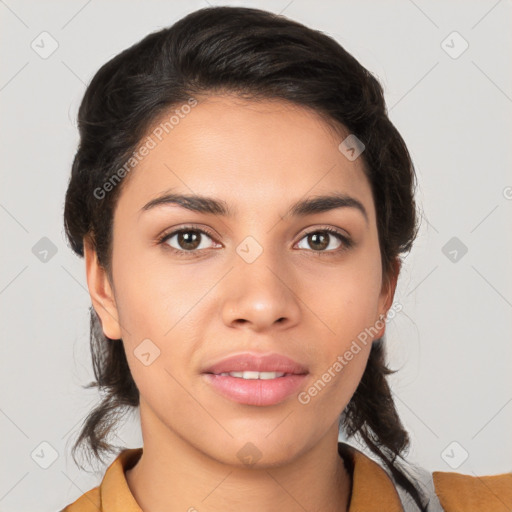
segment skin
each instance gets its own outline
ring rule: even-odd
[[[374,203],[361,157],[351,162],[337,148],[344,137],[314,112],[279,100],[247,101],[223,94],[202,99],[136,167],[124,185],[114,213],[112,277],[99,265],[93,247],[86,238],[85,256],[88,287],[106,337],[123,340],[130,369],[140,392],[140,411],[144,450],[139,463],[125,474],[132,493],[144,511],[229,510],[262,511],[347,511],[351,481],[337,450],[339,416],[351,398],[363,374],[372,340],[305,406],[294,395],[274,406],[241,405],[220,395],[205,382],[200,372],[208,363],[237,351],[278,352],[305,364],[309,370],[304,391],[319,379],[365,328],[373,325],[391,306],[398,275],[383,279]],[[224,200],[237,214],[232,218],[194,212],[172,204],[139,213],[147,202],[172,188],[176,193],[201,194]],[[332,192],[347,193],[365,205],[368,221],[357,208],[345,207],[301,217],[283,216],[294,201]],[[201,235],[200,257],[174,255],[170,246],[185,251],[177,236],[159,245],[158,236],[192,223],[195,228],[209,228],[216,236]],[[336,228],[355,242],[352,248],[335,252],[341,242],[333,235],[327,235],[328,248],[309,243],[307,235],[328,226]],[[247,236],[252,236],[264,251],[249,265],[235,250]],[[146,367],[133,352],[147,338],[160,349],[160,356]],[[262,457],[250,467],[236,455],[248,441],[257,447]]]

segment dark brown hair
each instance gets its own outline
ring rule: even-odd
[[[95,75],[87,88],[78,113],[80,143],[74,159],[65,201],[64,217],[66,234],[73,250],[82,257],[84,238],[91,239],[100,263],[111,277],[112,226],[115,205],[127,178],[106,193],[104,185],[118,175],[152,125],[166,113],[195,97],[227,92],[246,99],[280,99],[316,111],[336,127],[356,136],[366,147],[361,155],[374,199],[384,279],[389,279],[398,272],[396,265],[400,255],[409,251],[417,232],[417,219],[414,198],[415,176],[413,164],[403,139],[388,117],[382,87],[376,78],[331,37],[286,18],[262,10],[238,7],[211,7],[192,12],[170,27],[150,34],[103,65]],[[382,338],[373,343],[362,380],[340,420],[340,427],[349,436],[359,436],[384,463],[397,483],[411,495],[421,510],[426,510],[422,495],[397,460],[409,446],[409,438],[399,419],[386,378],[391,371],[386,365]],[[130,372],[121,340],[110,340],[104,336],[97,313],[90,307],[90,340],[95,381],[84,387],[98,387],[104,394],[100,403],[89,415],[73,448],[73,457],[79,445],[86,444],[99,460],[102,454],[115,451],[107,439],[122,412],[139,405],[139,392]]]

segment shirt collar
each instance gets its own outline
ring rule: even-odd
[[[348,512],[367,512],[374,511],[378,500],[379,509],[389,512],[403,512],[403,508],[397,491],[391,479],[382,467],[363,453],[352,446],[342,442],[338,442],[338,452],[344,461],[347,471],[351,475],[352,481],[350,503]],[[143,448],[132,448],[123,450],[107,469],[100,485],[100,491],[102,510],[112,512],[142,512],[131,492],[126,479],[125,472],[136,464],[142,455]]]
[[[377,504],[379,510],[384,510],[387,512],[404,512],[399,496],[394,484],[389,476],[382,467],[362,452],[350,445],[342,442],[338,442],[338,452],[343,459],[346,468],[352,479],[351,493],[348,512],[367,512],[374,511]]]

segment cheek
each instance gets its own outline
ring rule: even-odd
[[[326,404],[336,403],[341,411],[345,407],[355,391],[365,370],[374,335],[382,324],[377,322],[381,280],[380,261],[377,257],[367,258],[363,255],[338,271],[332,272],[315,291],[314,296],[310,296],[311,304],[315,304],[315,310],[322,321],[322,335],[317,338],[322,341],[315,358],[321,363],[316,365],[314,386],[308,391],[308,395],[323,394],[323,399],[318,400]]]
[[[299,403],[310,408],[310,412],[317,417],[320,413],[324,419],[331,417],[333,421],[345,409],[357,388],[363,375],[371,348],[371,340],[366,343],[352,344],[347,342],[338,345],[339,351],[332,352],[330,357],[325,360],[324,364],[318,365],[313,373],[311,380],[298,397]]]
[[[190,360],[190,352],[194,350],[198,324],[196,320],[202,309],[201,297],[215,284],[212,276],[198,278],[197,272],[193,274],[191,265],[187,271],[185,267],[165,265],[165,262],[146,259],[134,254],[114,260],[117,309],[123,337],[123,341],[130,370],[142,396],[158,401],[158,397],[153,397],[155,389],[167,390],[177,401],[182,394],[182,390],[172,376],[181,381]]]
[[[325,325],[330,328],[325,332],[338,340],[337,345],[343,344],[374,324],[378,317],[378,310],[381,287],[381,274],[378,262],[366,265],[356,261],[345,267],[340,267],[339,271],[330,273],[322,280],[322,284],[315,289],[314,294],[311,298],[319,317],[325,319]]]
[[[208,279],[198,278],[197,271],[194,275],[192,266],[185,266],[166,264],[166,259],[159,255],[155,257],[148,257],[142,250],[138,255],[135,251],[128,255],[124,255],[114,258],[114,280],[116,284],[116,303],[122,330],[127,338],[144,337],[165,340],[172,336],[172,329],[187,316],[191,310],[211,284]]]

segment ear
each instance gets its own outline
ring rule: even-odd
[[[101,265],[98,260],[96,251],[93,242],[89,237],[84,237],[84,255],[86,267],[86,274],[88,287],[92,303],[101,323],[103,332],[105,336],[111,339],[122,339],[121,331],[118,319],[118,312],[112,287],[106,271]]]
[[[399,258],[395,258],[392,267],[393,269],[390,275],[383,277],[383,284],[379,301],[379,317],[384,323],[384,319],[393,302],[395,292],[401,265]],[[376,340],[380,338],[384,335],[386,326],[385,323],[374,339]]]

